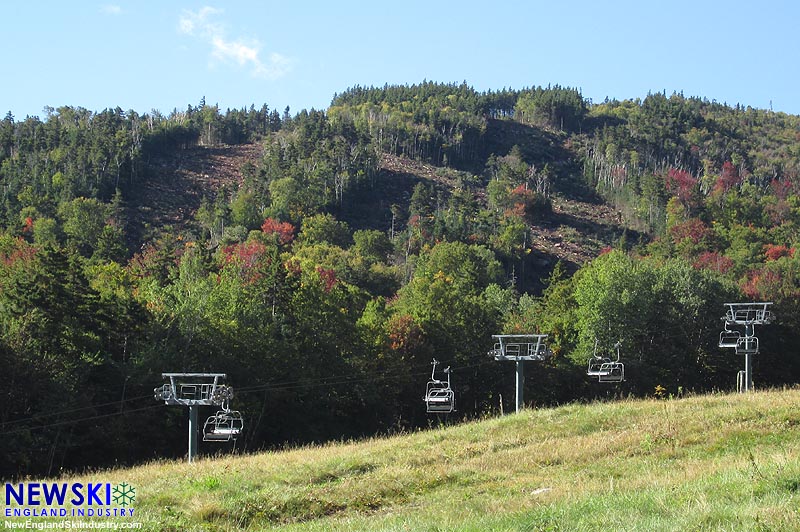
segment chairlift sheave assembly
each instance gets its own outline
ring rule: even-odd
[[[545,341],[549,335],[543,334],[505,334],[501,335],[492,335],[496,341],[493,348],[488,354],[498,361],[544,361],[551,357],[552,353],[547,347]]]

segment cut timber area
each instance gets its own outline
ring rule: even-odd
[[[616,243],[624,233],[627,239],[634,242],[639,237],[639,233],[626,225],[621,213],[608,204],[602,203],[594,203],[557,196],[551,198],[553,211],[547,218],[530,227],[532,239],[530,246],[537,252],[549,255],[573,267],[577,267],[598,256],[603,249]]]
[[[553,212],[530,226],[531,240],[528,244],[542,266],[552,265],[559,260],[565,263],[569,271],[573,271],[586,262],[598,256],[602,249],[616,243],[624,233],[630,243],[635,243],[640,234],[628,225],[621,212],[600,200],[590,201],[558,194],[551,197]],[[449,168],[439,167],[423,162],[389,154],[382,154],[380,160],[380,172],[381,186],[386,186],[390,183],[401,186],[392,188],[394,192],[389,200],[386,196],[379,198],[382,204],[396,203],[407,206],[416,183],[424,181],[430,182],[440,189],[450,192],[457,187],[459,175],[469,175]],[[484,188],[475,189],[475,199],[485,206],[486,196]]]
[[[264,149],[258,143],[236,145],[225,145],[210,147],[196,146],[150,161],[149,176],[129,201],[133,235],[136,240],[142,241],[151,228],[171,227],[175,233],[180,233],[193,218],[203,198],[207,197],[212,201],[221,187],[230,188],[243,182],[242,167],[249,162],[257,166]]]
[[[210,147],[196,146],[150,161],[149,176],[128,202],[131,225],[129,232],[133,242],[143,242],[154,228],[170,227],[176,235],[185,230],[192,221],[204,196],[213,201],[219,189],[225,186],[229,191],[243,182],[242,168],[248,163],[258,166],[264,150],[259,143]],[[551,198],[553,212],[530,227],[531,240],[528,244],[540,267],[547,269],[560,260],[571,270],[596,257],[604,247],[614,244],[626,230],[629,241],[634,242],[639,233],[627,227],[619,212],[607,204],[558,195]],[[464,172],[386,153],[380,155],[377,177],[371,190],[362,193],[361,202],[342,205],[337,213],[354,228],[364,228],[388,230],[391,224],[391,206],[395,204],[407,210],[415,184],[428,181],[448,194],[460,185],[459,180],[476,182],[476,177]],[[475,199],[485,206],[485,188],[474,187]],[[406,222],[402,219],[396,229],[401,230]]]

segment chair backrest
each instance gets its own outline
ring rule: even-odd
[[[757,354],[759,351],[759,345],[758,338],[754,336],[745,336],[739,338],[735,346],[735,350],[736,354]]]
[[[719,347],[726,348],[735,348],[741,335],[739,331],[731,330],[726,329],[720,333],[719,343]]]

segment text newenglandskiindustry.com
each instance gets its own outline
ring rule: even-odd
[[[142,523],[136,522],[94,521],[73,521],[69,520],[54,522],[39,522],[30,520],[22,521],[12,521],[4,520],[4,529],[25,530],[133,530],[142,528]]]

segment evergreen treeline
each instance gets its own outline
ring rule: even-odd
[[[185,411],[157,404],[151,395],[163,371],[225,371],[237,392],[234,404],[247,418],[245,449],[356,436],[426,425],[421,396],[433,356],[453,367],[460,416],[480,416],[514,400],[510,368],[487,357],[492,334],[502,332],[550,333],[554,359],[528,370],[529,400],[541,405],[613,393],[653,394],[731,388],[742,361],[716,347],[724,301],[773,300],[780,322],[758,331],[762,348],[755,371],[758,386],[797,382],[800,366],[790,346],[797,344],[797,308],[800,285],[797,117],[675,95],[651,94],[643,100],[587,103],[577,89],[553,87],[479,93],[465,84],[424,83],[412,86],[356,87],[335,96],[329,110],[281,114],[267,107],[222,111],[204,102],[169,115],[62,107],[18,122],[9,113],[0,125],[0,355],[6,381],[0,425],[3,475],[56,474],[59,470],[128,462],[185,453]],[[192,146],[257,142],[264,148],[261,160],[242,169],[244,181],[233,189],[209,190],[191,225],[177,232],[170,227],[143,242],[132,242],[127,217],[141,187],[160,176],[156,161]],[[624,219],[641,232],[637,242],[622,238],[572,275],[534,259],[530,228],[551,219],[553,197],[592,197],[614,203]],[[584,367],[596,344],[605,351],[620,339],[629,380],[612,391],[586,379]],[[441,180],[419,180],[407,196],[397,192],[399,175],[381,168],[387,156],[433,165]]]

